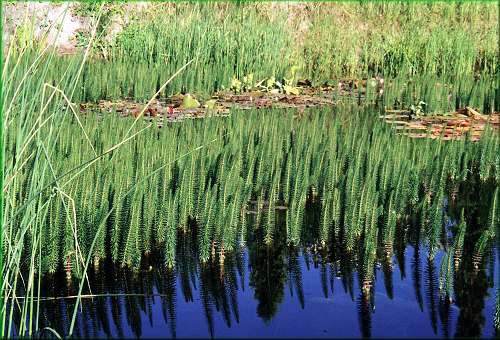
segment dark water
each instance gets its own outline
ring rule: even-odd
[[[383,246],[378,247],[374,281],[369,292],[362,293],[363,279],[357,274],[363,263],[360,251],[345,253],[335,243],[323,248],[316,243],[320,215],[314,204],[307,206],[302,238],[304,246],[298,249],[287,247],[285,236],[284,213],[278,213],[276,221],[276,237],[270,246],[263,242],[262,228],[250,227],[247,245],[225,256],[224,261],[218,256],[203,265],[198,259],[196,236],[194,232],[179,233],[176,248],[176,266],[171,270],[162,265],[162,255],[145,258],[141,270],[134,272],[118,268],[109,263],[101,264],[99,270],[92,267],[89,273],[90,284],[85,286],[84,293],[94,297],[84,297],[78,310],[74,337],[126,337],[130,338],[199,337],[399,337],[495,337],[494,317],[499,274],[497,246],[491,243],[480,259],[472,255],[487,216],[490,199],[478,199],[477,194],[462,194],[466,199],[456,203],[445,204],[442,247],[433,260],[429,260],[423,233],[415,219],[398,225],[391,257]],[[77,295],[79,280],[67,281],[64,272],[42,280],[41,297],[66,297],[40,300],[39,328],[49,327],[64,335],[68,334],[76,299],[67,297]],[[455,264],[452,300],[440,292],[440,267],[447,244],[446,235],[451,235],[458,222],[459,212],[464,208],[468,227],[460,262]],[[48,330],[43,330],[41,336],[52,336]]]
[[[263,277],[253,274],[248,252],[243,253],[240,260],[244,270],[240,273],[225,273],[224,278],[213,274],[214,268],[202,269],[198,276],[189,277],[191,288],[186,288],[187,284],[180,276],[167,273],[144,273],[135,279],[124,277],[119,278],[113,288],[114,292],[135,291],[142,296],[103,297],[83,300],[83,308],[79,315],[75,335],[83,337],[209,337],[357,337],[362,336],[385,337],[424,337],[495,336],[492,321],[495,306],[491,279],[485,271],[481,271],[457,292],[457,301],[451,304],[439,298],[437,272],[436,266],[422,259],[414,248],[408,248],[404,253],[405,262],[401,264],[395,259],[391,284],[385,280],[382,268],[377,269],[377,279],[372,297],[366,300],[360,293],[356,274],[351,275],[352,282],[341,278],[330,265],[315,264],[313,260],[304,254],[287,259],[289,268],[264,267]],[[71,300],[45,301],[46,313],[52,312],[50,324],[57,329],[64,329],[68,308],[74,305]],[[272,259],[263,257],[263,264],[273,263]]]
[[[450,304],[448,299],[441,299],[439,293],[439,268],[426,258],[425,249],[410,247],[391,261],[392,273],[382,266],[378,266],[373,292],[369,298],[362,297],[356,273],[341,272],[342,263],[327,264],[307,251],[294,252],[281,256],[271,251],[243,251],[238,256],[226,258],[223,275],[219,263],[196,268],[191,272],[148,271],[137,274],[118,273],[111,270],[101,272],[92,285],[94,294],[105,292],[118,294],[126,292],[139,295],[90,298],[83,299],[76,327],[76,336],[83,337],[325,337],[427,337],[494,336],[493,316],[495,307],[493,284],[493,257],[478,273],[458,276],[455,290],[456,300]],[[46,323],[55,329],[67,329],[75,299],[44,301]]]

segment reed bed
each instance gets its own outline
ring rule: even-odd
[[[23,170],[12,183],[6,199],[6,249],[17,248],[20,254],[17,264],[20,271],[36,267],[38,275],[66,272],[68,278],[84,278],[84,259],[90,259],[97,270],[106,258],[122,268],[136,272],[152,254],[162,254],[161,266],[172,269],[177,265],[178,235],[193,235],[196,258],[200,262],[217,261],[223,266],[226,256],[238,251],[257,233],[261,247],[275,248],[275,239],[292,249],[305,244],[313,244],[321,249],[336,248],[359,259],[364,264],[358,268],[364,293],[369,295],[377,260],[377,249],[384,249],[383,257],[392,258],[398,235],[411,218],[418,216],[417,230],[428,249],[431,260],[440,249],[446,252],[439,271],[443,296],[453,296],[453,279],[464,243],[466,235],[473,235],[473,256],[476,266],[494,241],[499,220],[500,146],[498,133],[487,130],[480,142],[416,140],[394,135],[391,129],[368,113],[348,106],[333,112],[327,109],[306,111],[303,117],[282,110],[258,111],[233,111],[230,117],[186,121],[157,128],[154,122],[141,121],[137,129],[144,131],[127,144],[98,160],[76,177],[55,182],[54,179],[100,154],[123,139],[133,121],[110,114],[82,116],[79,123],[72,115],[61,116],[60,130],[44,155],[50,162],[50,167],[41,173],[34,157],[26,160]],[[489,188],[484,197],[492,197],[487,223],[474,234],[467,233],[464,219],[450,237],[444,227],[446,201],[454,199],[466,181],[474,181]],[[7,133],[7,168],[16,168],[18,144],[13,132],[21,128],[14,125]],[[306,205],[318,205],[320,214],[317,225],[311,225],[304,216]],[[284,209],[284,223],[277,223],[277,209]],[[40,129],[40,135],[48,135],[53,127],[45,126]],[[38,192],[35,185],[41,182],[51,184]],[[11,260],[12,254],[8,252],[5,259]],[[89,139],[81,133],[83,127]],[[318,231],[311,236],[311,228]]]
[[[118,119],[112,114],[79,118],[88,138],[81,135],[81,125],[69,115],[62,117],[60,131],[44,156],[51,160],[51,168],[39,174],[34,156],[28,160],[12,185],[7,200],[7,234],[16,235],[23,219],[32,218],[32,228],[40,231],[42,253],[46,254],[40,264],[35,258],[35,264],[43,273],[63,268],[78,276],[81,272],[79,257],[91,256],[96,265],[105,258],[107,248],[114,262],[138,269],[142,256],[161,246],[165,251],[165,265],[171,267],[175,264],[176,232],[197,230],[200,261],[206,261],[212,256],[232,251],[246,242],[245,220],[249,202],[256,202],[256,226],[264,230],[266,243],[271,245],[275,236],[275,213],[277,205],[286,207],[286,241],[291,246],[300,244],[304,209],[308,201],[320,199],[322,215],[319,241],[326,244],[333,238],[349,251],[363,243],[367,254],[372,254],[378,239],[391,251],[397,224],[403,222],[409,209],[416,209],[422,213],[422,226],[432,256],[440,247],[443,225],[443,200],[467,178],[478,175],[481,181],[499,184],[500,178],[498,134],[488,130],[478,144],[466,140],[453,142],[417,141],[394,135],[392,131],[364,113],[335,114],[327,110],[319,110],[295,119],[292,112],[269,111],[264,114],[257,111],[233,112],[230,118],[191,120],[158,129],[153,122],[137,129],[147,129],[119,150],[100,159],[72,180],[64,179],[42,191],[35,204],[31,203],[32,214],[18,215],[16,209],[33,201],[33,186],[42,177],[46,183],[100,154],[122,140],[131,123],[128,119]],[[477,246],[478,255],[484,250],[485,242],[494,239],[498,208],[496,199],[492,204],[491,222]],[[7,168],[16,168],[16,151],[19,147],[13,135],[7,131]],[[49,134],[52,127],[41,127],[40,134]],[[26,247],[24,258],[30,257],[30,248]],[[367,262],[367,271],[371,272],[372,263]],[[10,131],[16,131],[22,127],[14,125]],[[60,189],[66,195],[56,195]]]
[[[304,40],[305,54],[310,61],[304,63],[306,69],[318,78],[340,74],[345,74],[353,77],[366,76],[377,73],[392,77],[403,74],[410,76],[434,74],[444,76],[472,75],[476,72],[490,74],[497,73],[496,59],[498,54],[498,47],[493,46],[498,28],[484,29],[498,21],[498,11],[494,7],[487,4],[477,4],[456,2],[449,4],[436,2],[431,4],[411,3],[394,3],[336,4],[318,6],[311,14],[311,28]]]
[[[348,253],[362,252],[363,267],[361,275],[365,292],[371,289],[378,245],[383,245],[387,256],[391,257],[398,234],[411,213],[418,213],[422,237],[432,259],[440,249],[451,249],[441,267],[443,293],[451,295],[452,263],[467,242],[473,242],[477,263],[498,234],[500,167],[499,135],[488,128],[480,142],[416,140],[396,135],[373,115],[374,107],[359,109],[352,104],[332,109],[297,111],[233,111],[229,117],[187,121],[158,128],[155,121],[120,119],[113,113],[79,116],[72,102],[128,97],[144,100],[157,91],[166,79],[194,56],[197,60],[159,95],[191,91],[208,94],[228,83],[232,77],[255,72],[255,78],[284,75],[291,66],[299,64],[305,77],[318,81],[335,76],[370,76],[384,70],[425,78],[423,71],[433,72],[445,81],[463,73],[465,82],[454,83],[456,107],[470,100],[486,110],[498,104],[498,86],[490,87],[497,70],[491,58],[498,55],[497,45],[467,40],[463,44],[475,46],[453,59],[447,54],[434,67],[426,65],[442,53],[439,36],[430,36],[433,48],[422,49],[423,40],[416,45],[412,59],[400,60],[401,50],[388,55],[385,47],[345,66],[353,51],[342,49],[345,40],[324,43],[335,64],[314,57],[314,46],[305,47],[304,57],[294,51],[294,38],[283,26],[286,20],[278,15],[272,21],[250,5],[251,13],[241,11],[242,7],[230,7],[222,16],[201,5],[179,6],[175,16],[158,17],[128,26],[119,37],[107,60],[85,54],[62,58],[27,39],[24,45],[9,49],[2,68],[5,160],[3,240],[4,262],[1,336],[12,334],[13,316],[19,312],[22,320],[31,320],[16,331],[21,336],[31,336],[38,330],[40,285],[43,275],[61,271],[85,284],[87,264],[97,267],[106,259],[135,272],[149,255],[160,251],[166,273],[177,265],[177,233],[195,234],[197,261],[203,263],[216,258],[223,266],[225,257],[247,243],[250,233],[260,232],[264,248],[272,249],[277,239],[292,248],[309,241],[323,247],[338,247]],[[464,181],[473,179],[488,184],[492,191],[489,218],[476,239],[467,240],[464,223],[449,239],[445,238],[443,209],[446,199],[452,199]],[[426,83],[393,95],[388,92],[385,100],[395,106],[402,95],[406,103],[428,98],[431,106],[448,92]],[[304,237],[309,226],[303,212],[308,204],[320,205],[319,234],[311,239]],[[461,18],[460,13],[473,13],[473,23],[484,14],[481,6],[440,7],[451,18]],[[368,15],[378,15],[382,11],[414,18],[422,9],[410,6],[403,14],[392,8],[364,6]],[[285,227],[277,228],[277,209],[285,209]],[[475,72],[481,75],[479,82],[468,84]],[[317,26],[318,34],[328,34],[326,26]],[[423,24],[410,27],[418,32],[428,28]],[[19,286],[27,298],[19,302]],[[76,307],[68,334],[73,332]],[[248,224],[249,213],[255,216],[255,223]],[[453,28],[460,32],[463,19]],[[410,46],[409,35],[401,46]]]
[[[264,321],[268,322],[277,316],[288,289],[303,309],[311,303],[303,297],[312,290],[303,277],[318,269],[317,285],[322,287],[324,298],[338,298],[345,293],[357,298],[358,304],[370,304],[366,311],[360,310],[360,327],[365,318],[383,297],[379,295],[366,299],[359,291],[363,284],[363,280],[356,280],[356,272],[364,269],[363,250],[352,253],[346,253],[333,247],[320,249],[307,243],[317,238],[318,231],[314,226],[318,222],[317,204],[312,204],[305,208],[305,224],[311,223],[311,227],[304,228],[303,239],[305,244],[304,248],[286,247],[284,210],[279,210],[276,215],[276,227],[278,232],[271,248],[265,244],[262,228],[252,232],[246,249],[238,249],[227,255],[222,266],[215,260],[202,264],[197,256],[198,248],[194,233],[179,231],[177,236],[176,263],[174,269],[167,269],[162,263],[162,256],[149,258],[147,263],[153,267],[137,272],[107,263],[96,271],[91,269],[89,273],[92,291],[85,290],[75,332],[76,337],[88,337],[97,328],[112,338],[113,328],[106,325],[129,325],[137,337],[142,334],[139,313],[154,318],[154,308],[149,308],[153,304],[161,304],[164,318],[172,336],[183,332],[177,323],[182,323],[179,306],[185,303],[198,308],[205,316],[209,335],[214,336],[217,332],[216,314],[220,316],[229,328],[242,320],[244,310],[239,302],[240,294],[245,294],[248,283],[255,294],[257,315]],[[378,246],[376,262],[380,265],[384,275],[378,275],[373,284],[380,292],[384,285],[388,298],[399,297],[400,291],[394,289],[400,280],[414,286],[417,303],[426,304],[424,313],[430,313],[429,323],[437,309],[450,303],[448,298],[442,295],[442,280],[435,274],[439,272],[439,261],[429,262],[426,256],[426,247],[420,244],[418,223],[410,223],[408,229],[402,227],[398,233],[400,240],[394,244],[397,261],[386,257],[383,246]],[[493,251],[486,251],[481,266],[481,273],[477,275],[464,286],[460,282],[472,274],[466,267],[471,266],[474,249],[468,246],[474,238],[475,231],[485,218],[483,208],[489,209],[490,198],[464,209],[463,218],[460,222],[461,205],[464,200],[490,195],[481,190],[468,196],[466,186],[460,194],[461,199],[445,209],[445,218],[458,219],[454,227],[467,236],[464,251],[460,253],[460,269],[454,271],[453,276],[454,300],[460,314],[468,310],[462,299],[482,299],[485,295],[470,297],[471,287],[484,285],[496,275]],[[42,282],[41,314],[54,313],[60,317],[50,320],[42,320],[42,327],[49,326],[64,334],[68,332],[67,320],[75,302],[78,282],[66,282],[63,272]],[[426,286],[434,288],[423,296],[420,287],[422,275]],[[333,290],[334,281],[340,279],[345,290]],[[87,316],[93,315],[92,307],[97,308],[97,322]],[[462,326],[471,323],[470,319],[457,318]],[[405,271],[405,263],[412,262],[411,273]],[[251,230],[255,219],[255,213],[248,218]],[[417,249],[410,257],[408,250],[412,245]],[[466,332],[462,327],[456,326],[457,332]],[[404,274],[400,279],[397,268]],[[105,313],[106,309],[112,311],[111,315]],[[483,289],[481,294],[487,294],[487,289]],[[89,323],[97,326],[89,327]]]
[[[233,75],[239,79],[250,73],[258,80],[274,76],[280,80],[293,65],[299,68],[299,77],[310,79],[316,84],[340,78],[368,78],[378,75],[388,78],[438,77],[442,83],[454,83],[459,78],[481,77],[495,80],[497,75],[498,43],[498,13],[494,4],[410,4],[308,4],[301,10],[286,9],[288,5],[244,3],[238,5],[182,3],[178,4],[159,4],[152,10],[129,14],[128,25],[111,41],[99,41],[91,51],[91,57],[84,67],[75,94],[74,100],[91,101],[129,97],[144,101],[159,88],[162,80],[194,57],[198,57],[190,71],[178,76],[160,96],[181,92],[188,92],[209,95],[223,87],[229,88]],[[52,80],[58,81],[65,76],[67,61],[78,57],[66,56],[54,60],[49,71]],[[106,35],[102,27],[97,38]]]

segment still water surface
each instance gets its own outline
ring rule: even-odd
[[[441,248],[433,260],[429,260],[423,233],[415,216],[396,228],[396,241],[391,249],[378,245],[374,282],[368,291],[362,291],[363,279],[357,274],[363,265],[361,248],[344,254],[339,244],[333,241],[327,248],[317,244],[320,213],[314,203],[306,206],[301,248],[291,248],[286,245],[285,212],[278,211],[276,217],[276,236],[271,245],[265,245],[262,228],[254,227],[255,218],[250,215],[246,246],[225,256],[224,261],[218,256],[203,265],[199,260],[196,228],[186,233],[179,231],[176,244],[176,266],[167,270],[161,254],[144,259],[141,270],[133,272],[105,263],[89,271],[90,284],[85,286],[83,300],[78,310],[74,336],[79,337],[161,338],[170,337],[260,337],[264,338],[275,337],[434,337],[438,338],[467,337],[496,338],[494,319],[499,278],[497,245],[490,244],[480,258],[473,256],[475,245],[487,220],[490,202],[482,191],[464,188],[460,202],[444,201],[444,221]],[[39,328],[49,327],[64,335],[68,334],[75,305],[79,280],[67,280],[63,271],[42,280],[41,297],[60,297],[40,300]],[[445,250],[457,226],[462,208],[467,224],[467,234],[461,255],[454,258],[453,292],[451,300],[440,290],[441,280],[440,269]],[[52,336],[47,328],[41,335]]]
[[[336,337],[451,337],[472,336],[495,337],[493,318],[495,307],[494,272],[496,253],[492,250],[489,258],[478,271],[458,276],[455,285],[455,298],[452,303],[439,295],[439,266],[442,254],[438,254],[434,262],[428,261],[424,246],[416,247],[409,245],[389,263],[377,266],[375,282],[370,297],[363,297],[356,272],[349,272],[348,266],[339,259],[330,265],[311,250],[291,251],[283,248],[281,253],[261,247],[245,249],[236,256],[227,256],[222,268],[218,262],[202,266],[186,259],[173,271],[154,269],[135,274],[116,271],[111,267],[91,276],[93,294],[138,294],[87,298],[82,301],[83,308],[79,310],[76,331],[76,337]],[[45,325],[60,330],[68,328],[75,299],[43,301],[45,315],[52,315]],[[55,279],[45,291],[73,293],[76,287],[57,287]]]

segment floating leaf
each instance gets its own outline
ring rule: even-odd
[[[276,81],[275,77],[273,76],[269,78],[268,78],[266,82],[266,86],[269,90],[270,89],[275,85]]]
[[[289,85],[285,85],[284,88],[285,93],[288,94],[298,95],[300,94],[300,90],[296,87],[291,86]]]
[[[200,103],[194,98],[189,94],[188,94],[184,96],[183,101],[181,107],[185,109],[194,109],[200,107]]]
[[[234,91],[236,93],[240,93],[241,91],[242,86],[242,82],[235,77],[233,75],[233,80],[232,78],[230,89]]]
[[[243,77],[243,87],[247,90],[249,90],[254,87],[253,78],[253,74],[249,74]]]
[[[209,110],[215,109],[216,100],[215,99],[211,99],[206,101],[204,106],[206,107],[204,108],[211,109]]]

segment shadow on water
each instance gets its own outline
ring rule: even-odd
[[[474,255],[474,246],[486,221],[489,201],[483,198],[492,194],[485,186],[477,185],[478,190],[469,192],[466,186],[459,188],[461,200],[450,199],[444,212],[448,222],[444,227],[454,231],[463,208],[466,213],[468,236],[456,265],[452,298],[441,292],[440,266],[444,251],[440,251],[433,260],[429,258],[426,244],[422,243],[421,217],[416,214],[397,226],[394,250],[379,244],[372,283],[367,290],[363,289],[363,250],[344,251],[338,240],[331,238],[328,248],[317,244],[319,219],[318,204],[314,202],[307,203],[303,232],[303,247],[294,249],[287,245],[285,234],[285,212],[277,211],[275,236],[271,244],[266,244],[264,228],[255,227],[255,217],[249,215],[250,225],[247,246],[226,255],[223,260],[217,255],[204,264],[199,261],[196,230],[178,233],[176,247],[176,265],[169,269],[163,265],[161,251],[144,258],[139,272],[117,267],[110,262],[102,263],[98,269],[92,267],[89,272],[89,279],[78,311],[74,335],[78,337],[153,337],[282,336],[286,337],[319,336],[366,337],[377,336],[472,337],[494,336],[494,269],[498,264],[496,250],[492,244],[480,258]],[[39,328],[51,327],[63,335],[68,333],[78,290],[78,280],[68,280],[63,270],[42,280],[40,305]],[[47,330],[41,336],[50,336]]]

